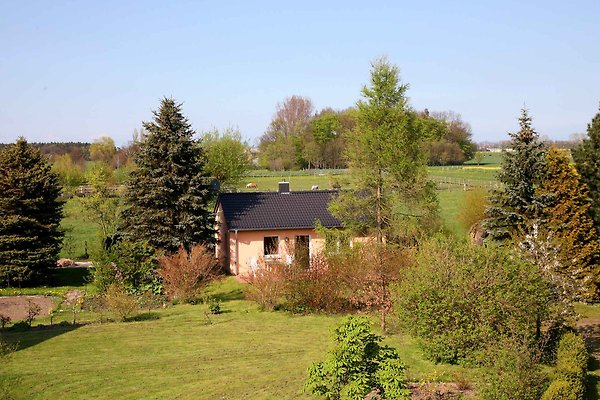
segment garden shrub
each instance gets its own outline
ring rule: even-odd
[[[528,345],[537,341],[542,331],[542,326],[549,317],[550,293],[542,276],[534,266],[508,250],[497,248],[472,246],[463,242],[455,242],[447,238],[435,238],[422,244],[413,266],[407,268],[398,285],[396,309],[403,326],[420,340],[427,356],[437,362],[462,363],[479,363],[478,355],[490,344],[494,344],[499,338],[524,335]]]
[[[405,374],[406,366],[400,361],[397,351],[390,347],[381,345],[382,338],[371,331],[369,320],[365,317],[352,316],[345,319],[341,326],[335,329],[335,338],[336,346],[325,361],[313,364],[309,369],[308,378],[305,389],[314,394],[323,396],[327,399],[363,399],[368,396],[384,399],[410,399],[410,391],[407,387]]]
[[[282,304],[285,288],[284,271],[285,265],[280,263],[264,263],[246,278],[249,285],[247,291],[247,298],[256,302],[262,309],[273,310]]]
[[[117,283],[113,283],[108,286],[104,294],[104,298],[108,309],[117,314],[122,321],[124,321],[131,317],[138,309],[138,302],[136,297],[128,293],[123,286]]]
[[[556,364],[554,374],[555,379],[551,384],[542,397],[543,400],[583,400],[585,392],[585,379],[589,355],[587,351],[585,343],[582,337],[572,332],[567,332],[562,337],[559,343],[556,359]]]
[[[103,292],[107,287],[116,282],[124,287],[127,292],[139,294],[149,290],[156,294],[162,293],[162,283],[157,273],[159,252],[144,242],[138,242],[118,241],[108,248],[101,251],[96,255],[94,265],[94,281],[100,292]]]
[[[585,389],[583,385],[580,381],[572,380],[561,379],[557,379],[552,382],[548,388],[544,393],[541,400],[580,400],[584,398]]]
[[[11,322],[11,318],[8,315],[0,314],[0,326],[3,330],[7,324]]]
[[[262,263],[249,279],[250,286],[249,298],[258,302],[265,309],[283,308],[295,312],[323,312],[336,313],[351,310],[378,311],[382,313],[382,317],[392,309],[391,285],[398,279],[402,267],[410,259],[407,252],[382,246],[381,251],[369,245],[358,245],[353,249],[347,249],[341,253],[327,256],[323,253],[313,255],[308,266],[300,262],[293,262],[288,265],[281,263]],[[375,259],[380,254],[382,262],[379,267]]]
[[[486,355],[482,358],[481,381],[479,387],[480,400],[539,400],[546,382],[538,361],[537,351],[531,348],[528,343],[524,343],[517,337],[506,337],[501,339],[496,343],[487,347],[482,353]]]
[[[166,294],[170,300],[176,299],[182,302],[189,302],[197,297],[202,289],[210,282],[220,275],[221,269],[212,251],[202,244],[198,244],[192,248],[189,253],[182,247],[179,248],[178,252],[172,255],[160,257],[158,261],[160,265],[158,273],[162,280]]]
[[[309,311],[340,312],[348,309],[348,301],[342,296],[343,273],[337,265],[329,264],[327,257],[323,254],[316,254],[311,257],[308,269],[301,263],[293,262],[289,265],[284,266],[282,270],[282,277],[284,281],[283,290],[284,307],[295,312]]]
[[[558,378],[581,380],[585,378],[589,355],[584,341],[582,337],[571,332],[567,332],[562,337],[559,343],[557,354],[556,368],[555,372]]]
[[[40,313],[41,312],[41,308],[38,304],[33,302],[30,300],[28,300],[27,316],[25,320],[26,323],[31,327],[34,320]]]

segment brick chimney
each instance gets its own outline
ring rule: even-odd
[[[283,182],[279,182],[279,193],[290,193],[289,184],[289,182],[281,181]]]

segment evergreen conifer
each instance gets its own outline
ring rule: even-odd
[[[600,233],[600,112],[598,112],[590,123],[587,128],[588,138],[584,139],[573,151],[573,157],[578,171],[581,176],[582,182],[586,184],[589,189],[589,194],[592,200],[591,213],[595,223],[596,231]]]
[[[600,245],[593,221],[589,214],[591,203],[587,186],[581,182],[580,177],[575,167],[569,163],[569,157],[555,148],[551,148],[547,157],[547,168],[546,175],[541,188],[541,192],[552,195],[552,202],[546,210],[546,227],[558,245],[558,258],[561,265],[561,272],[567,277],[575,280],[576,295],[584,300],[590,300],[597,298],[598,284],[600,280]]]
[[[174,252],[181,246],[188,250],[195,244],[200,243],[211,244],[214,240],[214,219],[208,207],[214,195],[211,184],[211,179],[203,172],[204,160],[203,150],[193,138],[194,132],[186,117],[182,115],[181,105],[169,98],[164,98],[158,111],[154,111],[154,121],[142,124],[147,132],[135,159],[136,167],[128,184],[126,196],[128,207],[124,213],[126,238],[135,241],[147,241],[152,247]]]
[[[19,138],[16,143],[5,148],[0,154],[0,284],[9,286],[18,285],[42,278],[47,268],[55,265],[61,245],[63,234],[58,228],[62,217],[62,203],[58,198],[62,189],[56,175],[40,152],[27,143],[25,139]]]
[[[519,118],[520,130],[515,133],[510,133],[511,139],[510,148],[504,152],[501,170],[498,175],[498,179],[503,185],[503,189],[494,191],[490,197],[490,205],[486,210],[487,219],[483,222],[489,238],[496,240],[507,240],[527,232],[532,223],[539,218],[546,202],[547,198],[536,193],[544,175],[546,148],[545,144],[540,141],[537,133],[531,126],[531,118],[525,108]]]

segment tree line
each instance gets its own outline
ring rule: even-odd
[[[294,95],[277,104],[275,113],[269,127],[259,139],[258,152],[259,165],[263,168],[274,170],[286,170],[310,168],[346,168],[348,164],[347,153],[348,139],[357,128],[360,111],[355,106],[341,111],[326,107],[317,113],[310,98]],[[430,112],[426,109],[414,114],[418,125],[425,136],[422,145],[429,165],[457,165],[473,158],[477,146],[472,140],[472,133],[470,125],[461,119],[459,114],[452,112]]]

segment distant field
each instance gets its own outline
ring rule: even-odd
[[[477,152],[482,155],[482,161],[478,164],[475,158],[466,162],[465,161],[465,165],[470,165],[493,166],[500,166],[502,159],[502,152]]]

